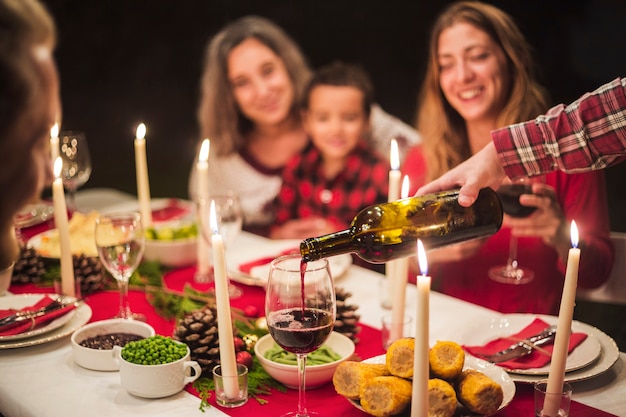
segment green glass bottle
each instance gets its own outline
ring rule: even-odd
[[[299,244],[303,262],[311,261],[344,253],[354,253],[369,263],[382,263],[395,259],[415,255],[417,239],[421,239],[426,249],[430,249],[491,235],[500,229],[503,217],[502,204],[496,192],[488,187],[481,190],[475,203],[469,207],[463,207],[458,204],[458,190],[454,190],[400,200],[371,206],[364,209],[356,215],[348,229],[323,236],[305,239]]]

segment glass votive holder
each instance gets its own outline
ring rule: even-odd
[[[547,381],[543,380],[544,381],[539,381],[534,384],[534,401],[535,417],[568,417],[570,408],[571,401],[572,389],[569,383],[564,382],[561,392],[555,393],[547,393]],[[557,414],[552,413],[548,414],[544,411],[548,406],[557,412]]]
[[[386,277],[384,277],[379,280],[379,288],[380,304],[383,309],[388,310],[392,309],[391,292],[391,286],[390,284],[391,280]]]
[[[385,314],[382,318],[382,327],[381,329],[382,345],[385,350],[395,341],[401,338],[412,337],[413,335],[413,329],[412,325],[413,317],[405,313],[401,323],[397,324],[395,328],[393,322],[393,315],[391,314]]]
[[[215,389],[216,403],[222,407],[231,408],[242,406],[248,401],[248,370],[246,366],[241,364],[237,364],[237,376],[226,377],[222,375],[222,369],[220,364],[213,368],[213,377]]]

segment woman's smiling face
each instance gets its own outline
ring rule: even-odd
[[[502,50],[487,33],[466,22],[458,22],[442,31],[438,40],[438,62],[440,70],[439,83],[445,97],[449,103],[463,118],[467,123],[476,122],[495,121],[498,115],[504,106],[511,82],[505,55]]]

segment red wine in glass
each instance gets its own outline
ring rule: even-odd
[[[513,184],[506,184],[501,186],[497,191],[502,203],[503,209],[505,213],[513,217],[521,218],[526,217],[533,213],[536,209],[536,207],[522,205],[519,200],[521,195],[526,194],[533,194],[532,189],[532,184],[519,184],[515,183]]]
[[[292,308],[271,313],[269,322],[272,323],[268,327],[273,339],[285,350],[297,354],[304,354],[309,353],[319,348],[327,339],[333,327],[333,317],[325,311],[312,308]]]

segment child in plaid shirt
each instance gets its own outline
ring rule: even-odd
[[[387,201],[389,163],[368,144],[370,110],[373,100],[373,90],[368,75],[357,66],[336,62],[319,69],[314,75],[305,92],[303,106],[303,123],[311,142],[301,155],[295,157],[284,167],[282,187],[274,202],[275,222],[270,234],[271,238],[289,238],[298,239],[330,233],[347,228],[353,218],[362,208]]]

